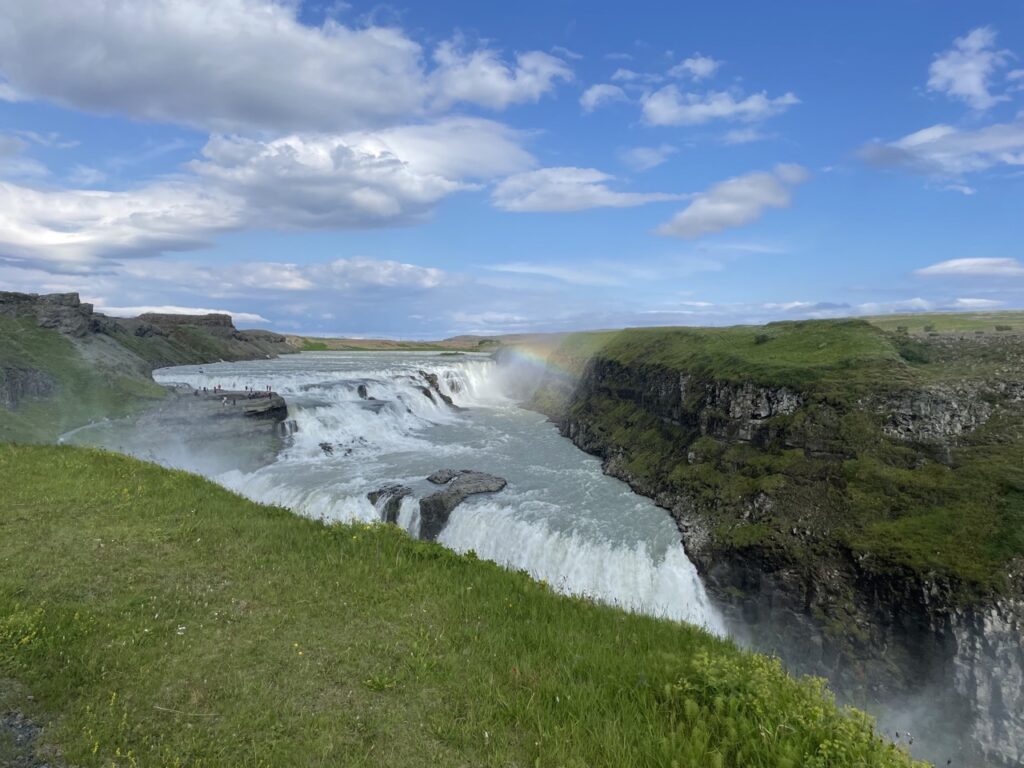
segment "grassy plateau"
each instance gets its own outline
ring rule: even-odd
[[[771,659],[746,652],[695,628],[558,595],[526,576],[410,538],[394,526],[327,525],[249,502],[201,478],[95,450],[1,445],[0,459],[0,711],[19,711],[45,725],[36,748],[44,756],[75,766],[670,766],[763,768],[913,765],[909,757],[876,735],[865,715],[837,708],[819,680],[791,678]],[[0,765],[14,747],[0,739]]]

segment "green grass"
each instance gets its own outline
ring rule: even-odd
[[[886,334],[860,319],[830,321],[783,322],[760,326],[740,326],[721,328],[678,328],[630,329],[610,335],[600,349],[601,356],[629,365],[659,366],[718,380],[791,387],[801,389],[812,388],[824,395],[840,398],[849,398],[882,385],[892,387],[909,381],[901,358]]]
[[[13,410],[0,406],[0,441],[52,441],[64,431],[85,424],[94,419],[124,415],[146,402],[162,398],[166,391],[137,371],[114,368],[102,368],[85,359],[72,342],[55,330],[39,328],[33,319],[0,318],[0,367],[31,368],[43,371],[56,382],[56,397],[39,400],[26,399]]]
[[[773,660],[747,653],[694,628],[560,596],[522,575],[412,539],[393,526],[329,526],[248,502],[205,480],[111,454],[75,448],[0,446],[0,676],[3,704],[48,723],[41,748],[75,766],[397,766],[719,766],[768,767],[910,766],[909,758],[877,737],[862,714],[838,710],[817,680],[788,678]]]
[[[910,333],[922,333],[935,332],[939,333],[983,331],[987,333],[1008,332],[1003,330],[997,330],[997,326],[1008,327],[1014,332],[1024,332],[1024,311],[999,311],[995,312],[967,312],[917,313],[879,316],[867,318],[869,322],[884,330],[895,331],[899,328],[904,328]]]

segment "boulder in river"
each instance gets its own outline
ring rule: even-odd
[[[460,470],[444,469],[431,474],[427,479],[431,482],[447,487],[420,500],[420,538],[431,540],[435,539],[444,527],[453,509],[471,495],[501,491],[507,484],[506,479],[485,473],[471,470]]]
[[[391,523],[397,523],[401,505],[402,499],[412,493],[411,489],[405,486],[397,484],[392,484],[380,488],[367,494],[367,498],[379,511],[384,522]]]

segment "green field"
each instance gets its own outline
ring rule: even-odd
[[[559,596],[525,576],[409,538],[394,526],[329,526],[242,499],[204,480],[116,455],[83,449],[0,445],[0,710],[18,710],[46,725],[38,751],[77,766],[671,766],[815,767],[912,765],[908,757],[877,737],[861,714],[838,711],[817,681],[789,679],[774,661],[747,653],[694,628]],[[0,735],[0,763],[13,759],[15,748]]]
[[[982,331],[988,333],[1011,332],[1024,333],[1024,310],[1008,311],[978,312],[911,313],[869,317],[868,321],[884,330],[893,331],[903,327],[910,333],[947,332],[971,332]]]

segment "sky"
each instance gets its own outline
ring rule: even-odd
[[[230,312],[238,325],[309,335],[420,338],[651,325],[729,324],[931,310],[1024,308],[1024,3],[939,0],[671,3],[552,0],[491,3],[449,0],[388,5],[327,0],[0,0],[0,291],[77,292],[100,311],[123,316],[147,311]]]

